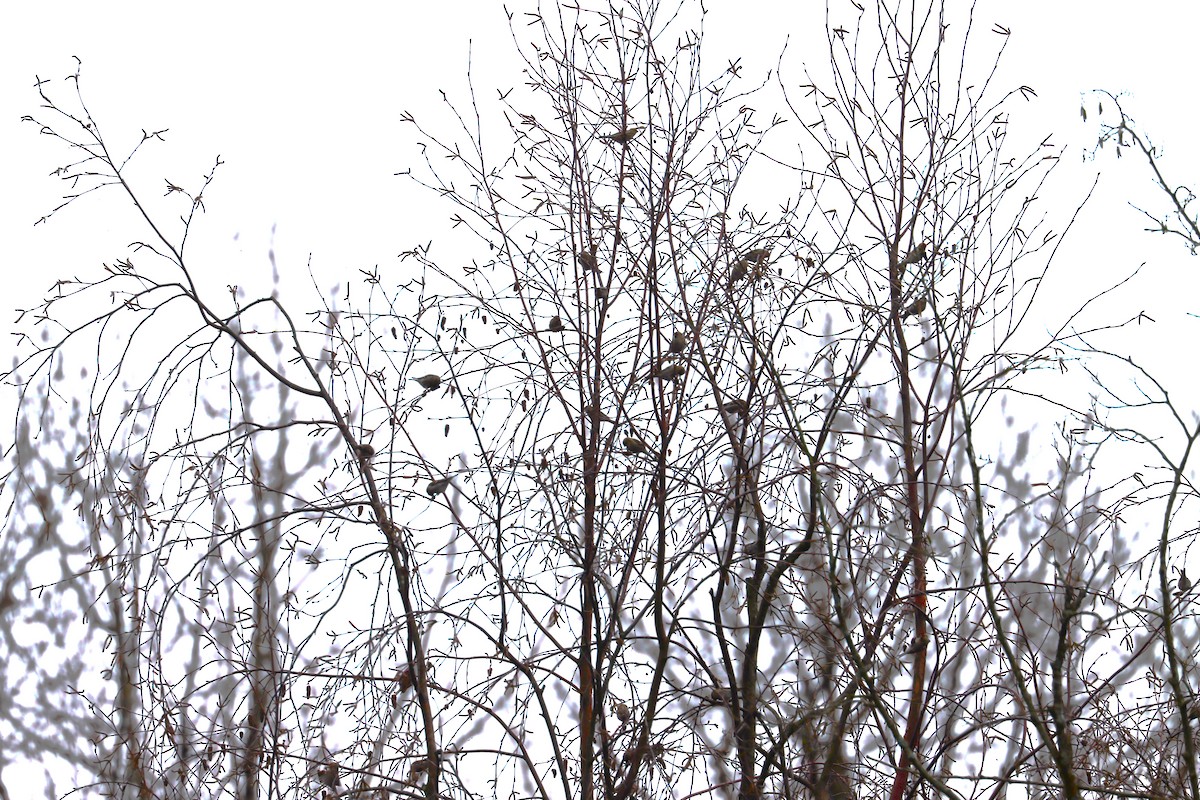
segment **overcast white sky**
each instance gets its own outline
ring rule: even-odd
[[[128,143],[143,129],[171,129],[166,142],[147,155],[141,173],[151,195],[161,193],[163,177],[193,187],[218,154],[225,161],[201,222],[220,281],[265,288],[271,283],[266,251],[272,231],[281,269],[302,277],[309,252],[322,275],[378,265],[396,269],[395,254],[429,239],[420,198],[395,174],[417,157],[399,120],[401,110],[429,113],[440,107],[439,88],[463,97],[469,45],[478,72],[495,81],[520,81],[502,6],[490,1],[355,3],[218,2],[203,3],[123,2],[9,3],[5,9],[0,42],[0,260],[7,290],[0,301],[6,308],[29,307],[59,276],[96,274],[100,264],[121,259],[131,238],[144,235],[126,199],[114,190],[91,197],[36,228],[32,223],[56,205],[62,186],[47,174],[64,161],[64,149],[18,119],[37,110],[34,75],[51,80],[61,96],[77,55],[82,59],[85,99],[108,135]],[[1005,82],[1031,85],[1039,95],[1022,124],[1036,140],[1051,132],[1060,144],[1074,145],[1058,188],[1068,210],[1088,190],[1079,155],[1097,131],[1079,119],[1080,93],[1097,88],[1130,93],[1126,107],[1169,155],[1164,163],[1176,181],[1200,185],[1200,157],[1195,156],[1198,104],[1189,101],[1197,79],[1194,45],[1200,10],[1185,0],[1144,0],[1140,3],[997,0],[979,5],[981,39],[995,20],[1012,30]],[[1191,367],[1198,322],[1186,313],[1200,311],[1200,264],[1179,244],[1149,236],[1125,199],[1139,196],[1161,208],[1142,163],[1102,159],[1106,177],[1062,258],[1060,285],[1077,295],[1148,261],[1132,301],[1160,322],[1129,349],[1162,371],[1184,356]],[[791,53],[823,55],[824,3],[776,0],[707,0],[709,58],[716,63],[741,55],[749,72],[771,68],[789,33]],[[0,356],[7,362],[12,349],[6,337]],[[6,334],[16,314],[4,311]]]
[[[136,173],[149,197],[161,195],[163,178],[194,187],[219,154],[224,161],[198,233],[214,280],[263,291],[271,284],[266,252],[272,237],[284,275],[303,276],[309,253],[320,276],[356,278],[358,268],[400,269],[395,254],[430,239],[429,198],[393,174],[416,162],[411,135],[398,120],[403,109],[444,120],[438,89],[463,99],[469,52],[480,83],[519,83],[519,72],[502,5],[488,0],[440,3],[350,3],[333,6],[311,3],[20,3],[6,8],[0,52],[0,256],[7,282],[3,305],[28,308],[59,276],[95,274],[101,264],[124,257],[131,238],[144,235],[127,200],[114,191],[94,195],[36,228],[32,223],[56,205],[63,186],[48,173],[64,161],[64,148],[19,119],[38,110],[33,77],[43,77],[65,98],[76,54],[83,60],[84,97],[108,137],[129,146],[142,129],[170,129],[166,142],[140,157]],[[1179,102],[1195,79],[1194,34],[1200,27],[1200,10],[1180,0],[1147,0],[1138,4],[981,0],[977,12],[976,45],[987,50],[993,21],[1013,30],[1002,83],[1034,86],[1039,96],[1010,127],[1037,141],[1049,133],[1069,150],[1052,200],[1068,210],[1085,193],[1092,164],[1081,164],[1082,147],[1094,141],[1097,127],[1079,120],[1080,94],[1096,87],[1129,94],[1126,107],[1167,154],[1164,164],[1176,181],[1200,184],[1200,159],[1194,155],[1197,105]],[[1142,162],[1101,158],[1105,179],[1062,255],[1056,279],[1075,299],[1147,261],[1136,290],[1112,316],[1145,310],[1159,322],[1129,348],[1161,372],[1169,370],[1179,353],[1174,344],[1195,340],[1199,265],[1180,244],[1146,234],[1129,197],[1163,208]],[[787,36],[790,64],[823,59],[824,3],[784,3],[777,0],[708,0],[706,52],[710,65],[742,56],[747,75],[773,68]],[[956,23],[969,4],[952,0],[948,16]],[[852,20],[845,3],[834,3],[833,20]],[[5,340],[0,355],[7,363],[12,346]]]

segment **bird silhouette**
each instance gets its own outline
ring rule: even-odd
[[[676,354],[682,353],[686,349],[687,341],[683,331],[677,330],[673,332],[669,347],[669,353]]]
[[[621,130],[614,133],[601,136],[602,139],[615,142],[622,144],[626,144],[638,135],[644,126],[639,125],[634,125]]]
[[[927,241],[922,241],[900,261],[900,265],[904,266],[917,263],[923,260],[926,255]]]
[[[919,316],[923,313],[927,306],[927,297],[920,297],[905,308],[901,315],[901,320],[911,316]]]
[[[622,443],[626,452],[632,454],[641,454],[647,452],[648,446],[644,441],[639,438],[632,436],[627,436],[622,438]]]

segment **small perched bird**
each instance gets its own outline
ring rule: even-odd
[[[630,710],[627,703],[618,701],[614,708],[614,712],[619,721],[623,723],[628,721],[631,716]]]
[[[913,640],[903,652],[902,656],[913,655],[922,651],[929,643],[928,637],[921,637]]]
[[[549,321],[548,330],[552,332],[562,332],[565,328],[560,316],[556,315]]]
[[[428,759],[424,758],[420,758],[411,763],[409,769],[409,783],[415,783],[417,777],[428,772],[430,768],[430,763]]]
[[[316,774],[318,781],[321,785],[334,790],[340,784],[340,766],[337,761],[330,760],[317,768]]]
[[[622,443],[627,453],[634,454],[640,454],[645,453],[648,449],[648,445],[642,440],[636,437],[631,436],[627,436],[622,438]]]
[[[743,253],[740,259],[752,264],[757,264],[769,257],[772,252],[770,248],[756,248]]]
[[[619,143],[626,144],[638,135],[644,126],[634,125],[614,133],[601,136],[602,139]]]
[[[594,254],[586,252],[580,252],[577,257],[578,262],[585,270],[592,271],[598,271],[599,267],[599,263],[597,258]]]
[[[595,290],[595,294],[598,300],[607,301],[609,297],[609,291],[608,287],[598,286]]]
[[[677,364],[661,364],[657,369],[652,372],[652,376],[660,379],[673,381],[684,375],[686,371],[686,365],[675,363]]]
[[[904,309],[901,315],[901,320],[911,316],[919,316],[923,313],[927,306],[927,298],[923,296],[913,302]]]
[[[429,482],[425,490],[427,495],[431,498],[440,494],[444,493],[451,483],[449,478],[436,479]]]
[[[670,341],[669,352],[673,354],[677,354],[682,353],[686,349],[687,341],[685,334],[680,330],[675,330]]]
[[[739,259],[732,267],[730,271],[730,282],[732,283],[746,277],[749,271],[749,263],[743,260]]]
[[[433,374],[428,374],[419,377],[413,378],[419,385],[427,391],[437,390],[441,385],[441,380],[440,376]]]
[[[745,402],[739,398],[735,398],[722,403],[721,410],[728,414],[741,416],[745,416],[748,410]]]
[[[1186,594],[1192,587],[1192,583],[1186,574],[1185,570],[1181,569],[1177,585],[1180,594]]]
[[[590,405],[585,407],[585,413],[595,422],[601,422],[612,423],[615,421],[601,410],[596,407]]]
[[[359,443],[355,448],[358,456],[362,459],[368,460],[374,456],[375,452],[374,448],[370,444],[364,443]]]
[[[921,241],[917,247],[910,252],[901,260],[900,265],[903,266],[918,263],[924,259],[926,255],[927,241]]]

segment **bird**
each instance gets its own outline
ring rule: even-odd
[[[564,325],[560,316],[556,315],[549,321],[548,330],[552,332],[560,332],[564,330]]]
[[[409,769],[409,784],[414,783],[419,775],[426,773],[430,770],[430,761],[426,758],[420,758],[411,763]]]
[[[772,252],[770,248],[755,248],[743,253],[740,259],[752,264],[756,264],[768,258]]]
[[[595,290],[595,294],[598,300],[607,301],[609,297],[609,291],[608,287],[598,286]]]
[[[927,241],[921,241],[916,248],[911,251],[900,261],[900,265],[904,266],[917,263],[923,260],[926,255]]]
[[[627,436],[622,438],[622,443],[627,453],[634,454],[640,454],[644,453],[648,450],[648,446],[644,441],[639,438],[631,436]]]
[[[747,413],[747,407],[745,402],[737,397],[722,404],[721,409],[727,414],[743,416]]]
[[[611,423],[615,421],[601,410],[594,406],[589,405],[584,408],[587,415],[596,422],[604,422]]]
[[[364,460],[368,460],[374,456],[375,452],[374,448],[370,444],[364,443],[358,443],[355,447],[358,456]]]
[[[920,297],[906,307],[901,314],[901,320],[911,316],[919,316],[923,313],[927,306],[927,297]]]
[[[435,374],[429,374],[413,378],[419,385],[427,391],[437,390],[441,385],[441,377]]]
[[[624,702],[617,702],[614,708],[614,712],[620,722],[624,723],[630,719],[631,715],[628,705]]]
[[[602,139],[619,143],[626,144],[638,135],[644,126],[639,125],[634,125],[611,134],[602,135]]]
[[[427,495],[431,498],[440,494],[444,493],[451,484],[451,480],[447,477],[442,479],[436,479],[429,482],[425,490]]]
[[[577,257],[579,263],[585,270],[592,271],[598,271],[599,267],[599,263],[597,257],[592,253],[584,252],[580,252]]]
[[[929,640],[927,636],[923,636],[914,639],[902,653],[904,656],[917,654],[926,648],[929,644]]]
[[[661,364],[657,369],[652,372],[652,377],[656,377],[662,380],[668,380],[673,381],[684,375],[686,371],[686,365],[677,364]]]
[[[748,273],[749,263],[742,259],[739,259],[733,266],[730,271],[730,282],[732,283],[745,277]]]
[[[727,688],[713,686],[707,699],[715,705],[729,705],[732,700],[732,692]]]
[[[316,774],[318,781],[321,785],[334,790],[340,784],[340,766],[337,761],[330,760],[317,769]]]
[[[1186,574],[1185,570],[1181,569],[1177,585],[1180,594],[1186,594],[1192,587],[1192,583]]]
[[[680,330],[675,330],[670,341],[669,352],[673,354],[683,353],[686,348],[687,342],[684,332]]]

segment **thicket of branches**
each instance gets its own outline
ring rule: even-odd
[[[1197,645],[1190,593],[1176,570],[1194,532],[1189,456],[1199,429],[1145,373],[1120,389],[1073,307],[1038,295],[1070,222],[1040,211],[1059,152],[1049,143],[1015,154],[1006,143],[1010,116],[1034,91],[993,86],[1008,33],[938,4],[838,8],[826,30],[831,80],[782,69],[764,84],[702,60],[702,8],[645,1],[618,9],[545,8],[510,19],[524,73],[498,100],[470,98],[437,122],[408,117],[424,160],[408,174],[451,210],[449,244],[406,251],[403,282],[385,268],[365,276],[361,302],[295,310],[276,297],[208,291],[189,253],[217,167],[198,187],[168,185],[169,213],[129,176],[128,160],[163,137],[147,132],[131,153],[116,153],[70,82],[39,82],[38,130],[67,148],[65,205],[101,191],[132,199],[141,239],[99,276],[63,278],[28,320],[23,361],[5,377],[20,391],[4,542],[4,759],[64,764],[86,795],[134,798],[262,797],[603,798],[1198,797],[1191,707]],[[1091,374],[1106,393],[1074,410],[1051,390]],[[1180,433],[1149,436],[1117,416],[1166,409]],[[1103,448],[1138,466],[1108,482],[1093,468]],[[1006,421],[1010,398],[1048,420],[1038,430]],[[497,152],[494,125],[511,134]]]

